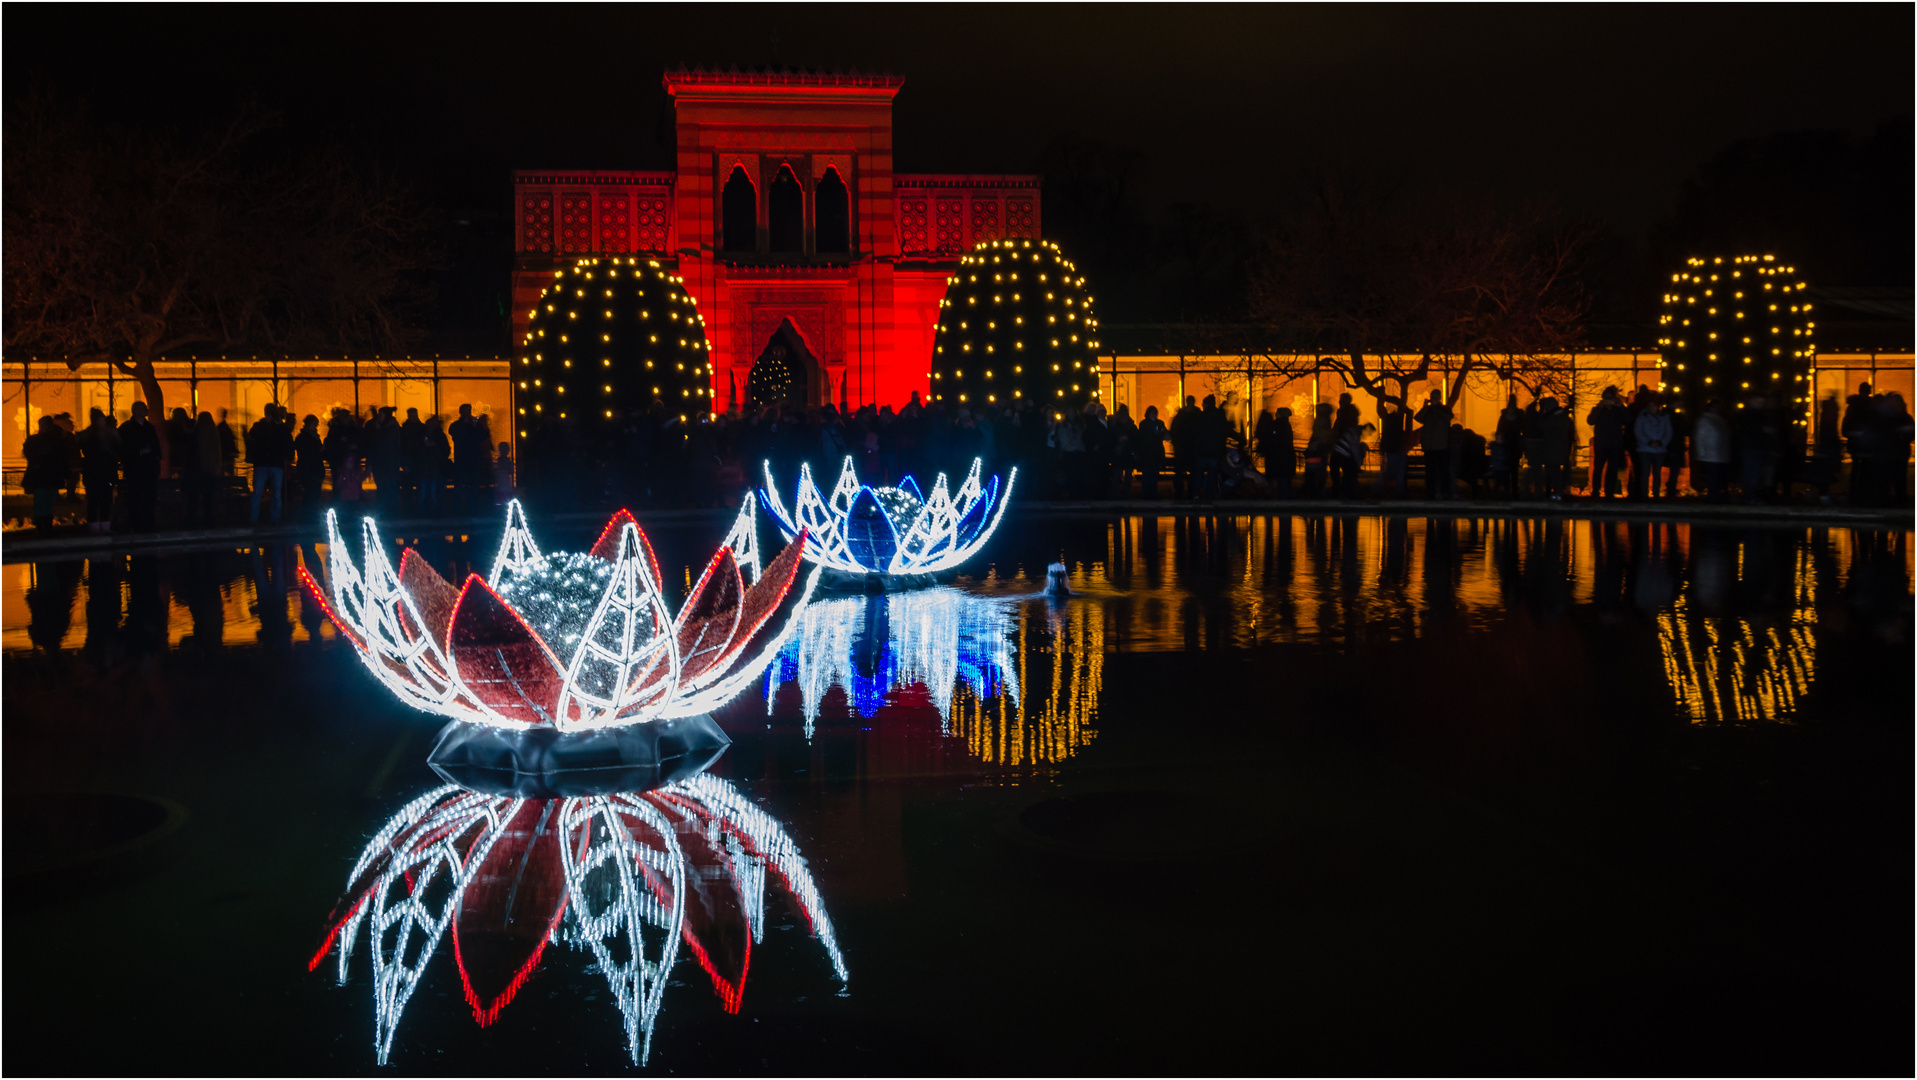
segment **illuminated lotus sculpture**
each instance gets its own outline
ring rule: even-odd
[[[354,566],[334,514],[328,513],[330,601],[304,569],[302,579],[372,672],[404,702],[467,725],[443,731],[432,761],[444,776],[473,788],[487,786],[439,767],[450,761],[505,772],[539,773],[634,762],[664,737],[655,730],[620,740],[607,733],[682,721],[694,738],[722,748],[726,737],[705,715],[751,684],[797,625],[794,621],[750,659],[745,655],[754,637],[784,600],[797,574],[803,542],[791,544],[760,571],[752,499],[748,497],[730,533],[675,616],[667,606],[653,549],[628,512],[615,514],[590,552],[540,554],[517,501],[509,503],[505,536],[489,578],[473,574],[456,589],[410,548],[393,568],[370,518],[363,520],[362,566]],[[546,792],[536,783],[508,789],[519,794],[585,794],[579,790]],[[814,570],[792,615],[801,615],[818,579]],[[640,786],[614,777],[610,791]]]
[[[1001,492],[998,476],[991,477],[988,486],[981,483],[982,460],[974,459],[968,476],[955,495],[948,490],[947,476],[940,472],[928,497],[908,475],[897,487],[872,488],[859,483],[851,456],[847,456],[829,499],[821,496],[808,465],[801,465],[794,512],[788,513],[778,495],[769,462],[765,466],[766,487],[762,491],[769,512],[788,541],[805,534],[804,557],[815,564],[846,575],[924,576],[955,568],[985,543],[1001,521],[1018,470],[1012,469]]]
[[[726,1012],[738,1012],[753,947],[763,943],[767,878],[781,886],[823,947],[841,986],[848,975],[833,932],[803,858],[779,823],[724,781],[702,774],[651,791],[582,797],[524,799],[478,793],[449,784],[406,805],[367,845],[348,877],[348,886],[308,967],[315,970],[335,951],[342,985],[362,933],[370,940],[377,1060],[386,1065],[401,1016],[448,931],[466,1001],[479,1025],[489,1026],[535,971],[549,942],[590,951],[622,1015],[633,1064],[644,1064],[667,982],[683,946],[708,974]]]

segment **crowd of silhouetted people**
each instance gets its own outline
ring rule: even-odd
[[[97,409],[78,432],[69,414],[42,418],[23,448],[34,524],[50,526],[59,492],[84,493],[88,528],[107,532],[117,513],[130,531],[153,530],[163,487],[177,494],[182,524],[209,526],[245,507],[247,523],[278,523],[289,510],[314,516],[328,506],[392,516],[476,516],[518,494],[543,511],[694,508],[735,504],[740,492],[772,481],[790,499],[802,464],[826,492],[849,456],[862,483],[880,487],[913,475],[927,492],[941,471],[955,488],[976,458],[987,476],[1018,468],[1018,498],[1029,501],[1409,498],[1474,498],[1562,500],[1577,491],[1595,498],[1670,499],[1687,490],[1711,502],[1784,503],[1800,492],[1828,504],[1836,488],[1853,506],[1907,505],[1913,419],[1901,394],[1876,394],[1866,383],[1841,408],[1834,394],[1820,402],[1814,427],[1791,415],[1783,399],[1709,400],[1694,418],[1677,414],[1656,390],[1607,387],[1588,413],[1588,472],[1578,466],[1580,429],[1570,408],[1548,393],[1521,407],[1511,394],[1488,435],[1467,428],[1435,390],[1413,407],[1386,400],[1368,422],[1348,393],[1300,418],[1287,408],[1267,409],[1246,430],[1214,397],[1188,398],[1170,417],[1092,402],[1075,409],[923,402],[916,393],[902,406],[765,405],[686,417],[657,402],[589,432],[571,422],[547,423],[513,446],[495,438],[486,416],[463,404],[451,423],[388,406],[296,418],[274,403],[243,433],[211,414],[175,409],[165,424],[155,424],[140,401],[120,425]]]
[[[137,532],[157,529],[163,490],[176,494],[180,524],[190,528],[237,523],[237,505],[245,505],[248,524],[278,524],[290,510],[315,516],[326,507],[424,515],[477,512],[492,506],[501,485],[509,492],[513,484],[509,445],[494,444],[488,419],[464,404],[450,425],[409,408],[403,422],[392,406],[374,406],[362,417],[345,408],[333,408],[322,429],[318,415],[300,417],[270,402],[259,420],[237,433],[223,408],[218,417],[177,407],[163,424],[153,422],[143,401],[133,402],[126,420],[116,425],[104,411],[92,409],[86,428],[76,431],[70,414],[40,417],[37,431],[25,440],[22,486],[33,499],[32,520],[37,527],[50,527],[61,491],[73,497],[83,490],[88,531],[112,532],[117,511],[121,529]]]

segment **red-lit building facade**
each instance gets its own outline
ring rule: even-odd
[[[669,172],[523,170],[515,173],[514,341],[523,344],[532,305],[555,265],[586,256],[648,256],[675,268],[706,318],[715,369],[714,393],[720,408],[743,400],[751,367],[787,321],[798,334],[807,402],[904,403],[914,390],[925,393],[939,302],[959,257],[979,241],[1040,238],[1039,182],[1036,176],[894,174],[892,105],[904,80],[892,75],[679,70],[663,76],[676,113],[676,170]]]

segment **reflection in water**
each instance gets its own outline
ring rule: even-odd
[[[788,894],[822,945],[841,985],[848,977],[833,931],[804,861],[781,826],[722,780],[703,775],[644,793],[543,800],[489,796],[448,785],[407,804],[371,841],[355,865],[324,942],[308,966],[315,969],[336,949],[338,977],[343,985],[360,932],[368,930],[375,1001],[375,1049],[379,1064],[387,1064],[398,1023],[440,941],[450,931],[465,998],[480,1026],[490,1025],[534,972],[549,942],[590,950],[622,1015],[633,1064],[644,1064],[665,987],[682,942],[708,975],[726,1012],[738,1012],[753,946],[763,942],[767,872]]]
[[[973,596],[952,588],[935,589],[815,602],[802,616],[797,632],[784,648],[777,671],[768,671],[766,686],[769,713],[781,683],[797,682],[809,738],[827,690],[836,687],[847,695],[851,708],[862,718],[871,719],[895,687],[925,686],[942,720],[950,721],[953,697],[961,683],[981,697],[1006,694],[1015,702],[1020,692],[1008,641],[1012,620],[1010,602]]]
[[[1912,555],[1908,531],[1565,519],[1191,516],[1027,522],[1002,545],[1027,544],[1025,558],[1000,558],[996,573],[964,582],[968,597],[1004,590],[1006,607],[957,607],[952,626],[931,615],[934,589],[911,618],[893,614],[893,600],[844,602],[844,616],[816,616],[808,652],[787,651],[781,675],[809,727],[837,685],[861,718],[880,708],[918,707],[985,761],[1056,761],[1086,739],[1104,652],[1232,650],[1287,642],[1347,652],[1387,641],[1447,640],[1544,619],[1643,646],[1636,654],[1666,674],[1674,712],[1690,720],[1793,720],[1824,670],[1848,660],[1833,638],[1888,647],[1910,640]],[[336,633],[295,585],[298,568],[322,566],[322,548],[273,547],[7,565],[1,575],[6,652],[71,652],[110,669],[160,651],[330,645]],[[434,567],[454,576],[491,565],[497,540],[415,539]],[[1072,569],[1073,598],[1054,613],[1026,596],[1060,551]],[[667,578],[691,581],[690,566],[672,561]]]
[[[1015,766],[1062,761],[1091,741],[1104,666],[1104,617],[1097,604],[977,596],[951,587],[814,603],[766,683],[768,714],[777,713],[779,688],[796,683],[806,735],[810,739],[828,692],[837,687],[851,712],[867,720],[921,687],[948,734],[960,738],[978,760]]]
[[[1104,618],[1097,605],[1072,601],[1062,605],[1046,605],[1045,629],[1034,629],[1030,615],[1020,624],[1017,650],[1019,683],[1035,689],[1024,698],[1008,702],[1006,695],[961,694],[948,731],[965,740],[969,752],[982,761],[1009,766],[1057,763],[1092,742],[1105,661]],[[1048,684],[1037,681],[1041,670],[1049,677]],[[1042,696],[1035,688],[1045,684]]]

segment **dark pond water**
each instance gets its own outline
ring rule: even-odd
[[[423,760],[439,724],[382,689],[295,582],[324,552],[295,546],[4,566],[8,1069],[97,1073],[310,1073],[415,1072],[592,1072],[717,1073],[1875,1072],[1909,1068],[1913,557],[1907,532],[1548,520],[1193,517],[1013,520],[954,585],[904,597],[832,599],[814,606],[765,679],[715,715],[734,743],[702,780],[619,804],[582,802],[550,813],[654,823],[633,836],[685,906],[570,905],[531,816],[487,854],[474,886],[520,930],[490,937],[433,928],[461,859],[427,843],[388,883],[395,900],[360,929],[343,971],[330,920],[370,839],[409,813],[483,831],[504,804],[441,788]],[[726,528],[725,524],[650,527],[668,583],[683,594]],[[497,536],[408,538],[448,577],[489,568]],[[1046,562],[1071,567],[1072,598],[1039,597]],[[549,546],[582,548],[598,530],[549,536]]]

